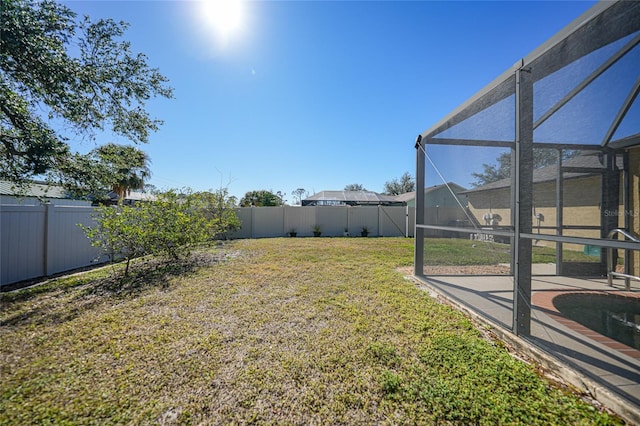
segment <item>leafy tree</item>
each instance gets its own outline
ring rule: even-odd
[[[294,198],[294,203],[299,206],[302,202],[302,200],[308,196],[308,191],[307,191],[303,188],[299,188],[293,191],[292,190],[292,195]]]
[[[196,193],[193,197],[198,208],[207,221],[208,232],[212,238],[218,239],[222,238],[226,239],[229,232],[240,229],[241,224],[235,212],[236,198],[228,194],[228,189],[224,188],[213,192],[206,192]]]
[[[415,190],[415,182],[413,178],[408,171],[406,172],[398,179],[395,178],[390,181],[385,182],[384,187],[384,194],[389,195],[397,195],[413,191]]]
[[[57,181],[64,186],[68,193],[77,198],[83,199],[90,196],[94,200],[100,202],[109,200],[108,194],[111,184],[109,171],[106,164],[102,163],[96,156],[91,153],[86,155],[81,154],[71,154],[59,162],[55,171],[49,171],[49,177]]]
[[[146,211],[130,206],[122,206],[114,207],[102,205],[95,216],[95,225],[82,228],[87,236],[91,241],[92,246],[101,248],[104,253],[113,261],[121,259],[127,260],[124,275],[128,275],[131,260],[144,255],[150,252],[145,223],[148,222]]]
[[[247,192],[240,200],[240,205],[244,207],[253,206],[278,206],[283,205],[283,200],[277,195],[270,191],[264,190],[256,190]]]
[[[120,202],[134,189],[144,189],[146,180],[151,174],[149,167],[150,160],[147,154],[136,147],[110,143],[90,151],[87,155],[74,154],[65,159],[59,166],[58,170],[49,176],[55,176],[66,189],[77,197],[83,197],[90,196],[98,201],[107,200],[107,193],[109,189],[117,194]]]
[[[143,241],[148,254],[155,254],[164,255],[177,260],[182,254],[188,254],[193,245],[206,242],[213,237],[209,230],[210,225],[209,221],[203,210],[202,201],[198,196],[190,193],[186,196],[170,191],[161,195],[153,202],[142,203],[134,208],[139,212],[139,223],[143,230]]]
[[[366,188],[361,184],[353,183],[355,184],[349,184],[344,187],[344,190],[347,191],[366,191]]]
[[[278,197],[280,205],[285,205],[286,203],[285,194],[281,191],[277,191],[275,195]]]
[[[195,193],[188,192],[180,194],[174,190],[158,195],[157,201],[141,203],[135,206],[101,206],[95,219],[95,225],[83,228],[93,246],[99,247],[113,260],[122,259],[126,260],[125,277],[128,273],[131,259],[150,254],[169,257],[175,259],[189,254],[192,247],[225,236],[227,232],[239,228],[239,221],[232,207],[232,198],[228,197],[226,189],[213,193]]]
[[[143,151],[131,146],[118,145],[112,143],[101,146],[95,150],[95,154],[99,159],[108,169],[110,173],[110,184],[111,188],[118,196],[121,202],[132,189],[140,189],[144,188],[144,182],[151,174],[149,167],[150,160],[147,154]]]
[[[479,173],[472,173],[472,176],[477,180],[471,184],[476,187],[511,177],[511,151],[502,153],[496,158],[497,164],[492,165],[488,164],[482,164],[483,172]],[[558,156],[557,150],[551,149],[534,149],[533,153],[534,157],[534,168],[540,168],[556,164]],[[562,156],[563,160],[575,157],[581,153],[577,150],[562,150]]]
[[[148,67],[146,55],[133,53],[128,42],[120,40],[129,24],[108,19],[92,22],[87,16],[80,20],[70,8],[51,0],[0,0],[0,177],[19,184],[36,175],[42,175],[69,165],[68,160],[73,157],[67,142],[71,134],[94,139],[96,132],[107,128],[135,143],[147,143],[150,132],[157,130],[162,121],[151,118],[145,108],[146,101],[154,96],[172,97],[172,89],[166,86],[167,79],[156,69]],[[66,134],[50,125],[54,120],[63,121]]]
[[[151,194],[158,194],[162,192],[153,184],[147,183],[145,181],[144,186],[142,189],[143,192]]]

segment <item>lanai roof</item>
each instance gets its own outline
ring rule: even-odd
[[[568,148],[620,148],[640,144],[640,30],[640,1],[603,1],[596,4],[545,43],[515,64],[492,82],[421,135],[427,144],[466,145],[508,147],[514,144],[517,124],[514,112],[516,104],[516,71],[525,71],[533,83],[533,93],[524,95],[533,97],[533,142],[540,144],[569,145]]]

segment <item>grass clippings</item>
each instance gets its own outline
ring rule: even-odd
[[[486,339],[465,316],[429,298],[395,270],[413,263],[413,240],[397,238],[289,238],[235,241],[208,254],[219,261],[198,261],[189,265],[136,265],[129,282],[118,281],[105,269],[51,282],[38,288],[3,294],[0,319],[2,392],[0,424],[240,424],[253,423],[300,424],[606,424],[618,421],[537,375],[534,368],[510,356],[505,348]],[[220,257],[221,252],[234,254]]]

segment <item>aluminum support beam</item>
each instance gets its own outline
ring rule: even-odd
[[[521,67],[516,72],[516,135],[515,154],[513,187],[514,219],[514,289],[513,330],[516,335],[525,336],[530,336],[531,328],[531,286],[532,240],[525,238],[521,238],[521,234],[531,234],[533,226],[532,210],[533,206],[533,78],[529,69]]]
[[[424,276],[424,230],[421,226],[425,225],[425,171],[425,158],[424,145],[420,134],[415,142],[416,156],[416,185],[415,210],[414,251],[414,276]]]
[[[564,185],[562,159],[563,150],[558,148],[556,187],[556,235],[562,236],[563,232],[564,210]],[[556,275],[561,275],[561,270],[563,259],[563,243],[556,243]]]

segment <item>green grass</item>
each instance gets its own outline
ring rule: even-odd
[[[106,276],[110,268],[52,282],[41,288],[2,295],[0,424],[227,424],[231,423],[324,424],[616,424],[616,420],[539,377],[533,368],[512,357],[501,345],[485,340],[464,315],[435,302],[395,270],[413,263],[413,240],[394,238],[289,238],[236,241],[210,252],[235,254],[221,262],[200,261],[182,265],[137,264],[131,277],[124,284]]]
[[[509,263],[511,246],[507,244],[460,239],[428,238],[425,241],[425,264],[432,265],[471,265]],[[533,263],[554,263],[556,254],[555,248],[550,247],[534,246],[532,259]],[[600,258],[595,258],[576,251],[563,250],[563,260],[567,262],[597,262]]]

